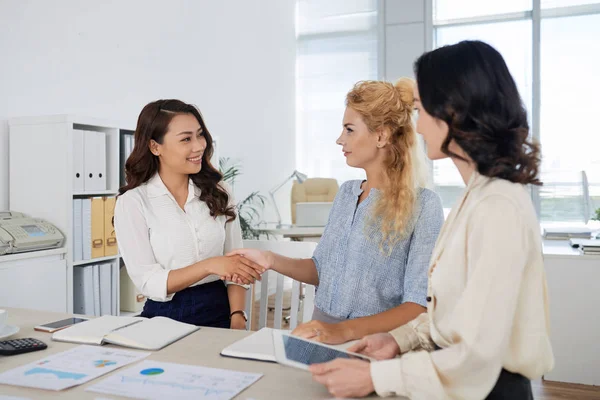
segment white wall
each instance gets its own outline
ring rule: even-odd
[[[176,98],[198,105],[212,134],[220,137],[220,155],[240,159],[244,174],[235,186],[238,199],[254,190],[266,191],[294,170],[295,56],[294,0],[261,0],[259,4],[243,0],[182,0],[172,1],[144,0],[83,2],[76,0],[0,0],[0,163],[0,210],[8,208],[8,149],[7,120],[11,117],[56,114],[74,114],[114,120],[133,127],[144,104],[159,98]],[[283,211],[289,216],[288,200]],[[40,179],[52,179],[41,172]]]
[[[385,32],[384,38],[385,45],[383,74],[386,80],[393,82],[399,78],[406,76],[413,77],[413,62],[425,51],[431,49],[431,14],[430,10],[432,0],[384,0]]]

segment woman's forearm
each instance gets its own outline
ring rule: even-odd
[[[376,333],[388,332],[401,326],[411,321],[427,310],[426,308],[416,303],[407,302],[384,312],[367,317],[363,317],[345,321],[340,323],[347,332],[349,340],[361,339],[365,336]]]
[[[175,293],[187,288],[197,282],[205,278],[213,273],[211,268],[212,262],[210,258],[179,269],[171,270],[170,269],[167,280],[167,294]]]
[[[287,257],[271,252],[271,256],[273,257],[273,264],[272,269],[295,280],[313,285],[318,286],[319,280],[315,262],[311,259],[296,259]]]
[[[231,312],[242,310],[243,312],[245,309],[245,302],[246,290],[244,287],[233,284],[229,284],[227,288],[228,295],[230,307]]]

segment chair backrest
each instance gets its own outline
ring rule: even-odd
[[[274,322],[274,328],[281,329],[283,316],[284,276],[274,271],[268,271],[268,273],[263,274],[261,282],[256,284],[260,286],[260,297],[259,320],[257,329],[261,329],[267,325],[269,281],[276,280]],[[311,319],[314,305],[315,286],[306,284],[293,280],[292,285],[290,317],[289,329],[294,329],[298,324],[300,311],[302,315],[300,322],[306,322]],[[245,240],[243,243],[245,248],[252,248],[274,252],[290,258],[310,258],[315,250],[317,243],[313,242],[301,242],[266,240],[262,241],[258,240]],[[253,303],[252,293],[254,292],[254,288],[248,292],[246,299],[246,310],[249,322],[252,321]],[[302,310],[300,310],[300,294],[301,286],[304,286],[304,297]]]
[[[292,223],[296,224],[296,209],[295,204],[301,202],[333,202],[334,199],[339,189],[339,186],[337,180],[332,178],[308,178],[302,184],[294,180],[291,193],[291,203]]]

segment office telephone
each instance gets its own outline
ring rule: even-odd
[[[9,211],[0,212],[0,256],[5,254],[26,252],[31,251],[61,247],[64,243],[64,235],[53,225],[43,219],[27,217],[25,214]]]

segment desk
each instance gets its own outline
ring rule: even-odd
[[[250,399],[265,400],[324,399],[331,398],[325,387],[313,381],[308,372],[271,363],[244,360],[221,357],[219,353],[222,348],[252,333],[251,332],[209,328],[201,329],[159,351],[153,353],[146,359],[153,360],[218,368],[265,374],[260,380],[239,395],[237,399]],[[8,323],[21,327],[20,332],[11,338],[35,337],[48,344],[48,350],[7,357],[0,356],[0,372],[36,361],[48,355],[67,350],[78,345],[51,341],[51,334],[34,331],[33,327],[38,324],[66,318],[69,314],[8,308]],[[0,385],[0,394],[10,396],[18,396],[34,399],[58,398],[63,399],[94,399],[99,398],[126,399],[122,397],[83,391],[87,387],[93,385],[100,379],[105,379],[110,373],[95,380],[66,390],[57,392],[4,385]]]
[[[284,226],[278,228],[277,226],[272,224],[268,225],[256,227],[256,229],[261,230],[269,234],[274,235],[281,235],[285,238],[290,238],[290,239],[299,241],[303,240],[318,241],[323,234],[325,227],[300,227],[292,225]]]
[[[544,263],[547,277],[550,314],[551,341],[555,358],[555,367],[550,373],[545,375],[546,380],[593,385],[600,385],[600,318],[598,318],[600,307],[600,255],[584,255],[577,249],[571,248],[568,241],[544,240]]]

